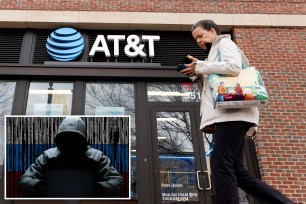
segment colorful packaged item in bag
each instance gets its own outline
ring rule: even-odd
[[[254,67],[247,67],[246,69],[243,64],[243,68],[237,77],[232,77],[215,74],[209,74],[209,84],[212,90],[213,105],[215,109],[241,108],[248,107],[263,107],[267,106],[268,102],[268,94],[261,76],[260,72]]]

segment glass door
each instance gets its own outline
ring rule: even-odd
[[[184,202],[189,204],[194,203],[210,203],[211,182],[207,170],[205,158],[201,159],[205,155],[203,146],[200,149],[199,145],[202,140],[196,124],[195,109],[194,107],[151,107],[152,140],[154,168],[154,186],[156,203],[180,203]]]

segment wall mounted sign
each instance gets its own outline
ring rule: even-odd
[[[103,52],[107,58],[112,57],[108,47],[107,41],[113,41],[114,49],[113,57],[119,57],[119,41],[125,41],[126,43],[124,50],[125,55],[131,58],[139,56],[143,58],[147,56],[144,50],[145,46],[147,44],[148,55],[151,58],[155,57],[154,42],[160,40],[160,36],[150,35],[144,35],[140,36],[133,34],[126,37],[125,35],[107,35],[106,38],[102,35],[98,35],[93,45],[90,50],[89,56],[93,58],[96,52]],[[76,59],[83,53],[84,49],[84,40],[80,33],[76,30],[72,28],[64,27],[56,30],[51,33],[47,40],[46,46],[48,54],[50,55],[52,59],[63,62],[68,61],[72,61]],[[145,44],[141,42],[146,42],[148,43]]]
[[[80,33],[76,30],[72,28],[64,27],[65,28],[60,28],[52,32],[50,36],[48,37],[46,45],[47,51],[48,53],[51,57],[52,58],[57,61],[70,61],[74,60],[80,56],[83,52],[84,48],[84,40]]]
[[[148,55],[142,49],[146,46],[140,42],[147,41],[148,43],[148,50],[149,56],[150,58],[154,57],[155,53],[154,48],[154,42],[160,40],[160,36],[142,35],[140,40],[139,36],[132,34],[125,38],[125,35],[107,35],[107,40],[109,41],[113,41],[114,45],[114,57],[118,57],[119,55],[119,41],[124,41],[126,38],[126,44],[124,48],[125,55],[132,58],[139,56],[141,57],[145,57]],[[106,57],[109,58],[111,55],[105,38],[104,35],[98,35],[90,51],[89,55],[90,57],[94,57],[95,53],[98,52],[104,52]]]

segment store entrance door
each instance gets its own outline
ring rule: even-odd
[[[197,107],[190,107],[156,106],[150,107],[151,121],[152,155],[153,160],[154,188],[155,203],[179,203],[183,202],[188,203],[211,203],[211,184],[209,171],[207,169],[205,153],[202,134],[198,129],[199,120]]]

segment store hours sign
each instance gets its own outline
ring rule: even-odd
[[[124,48],[124,52],[126,56],[133,58],[138,56],[142,57],[146,57],[147,55],[143,50],[145,46],[146,45],[141,42],[148,42],[148,53],[150,58],[154,57],[155,55],[154,44],[155,41],[159,41],[160,40],[160,36],[142,35],[141,38],[138,36],[134,34],[133,34],[126,37],[125,35],[108,35],[107,34],[106,39],[104,35],[98,35],[89,53],[90,58],[91,57],[95,57],[94,56],[96,52],[104,52],[106,57],[111,57],[111,54],[108,47],[107,41],[110,42],[112,41],[114,46],[114,54],[113,52],[114,57],[118,57],[119,55],[119,42],[122,41],[126,41],[126,44]]]

